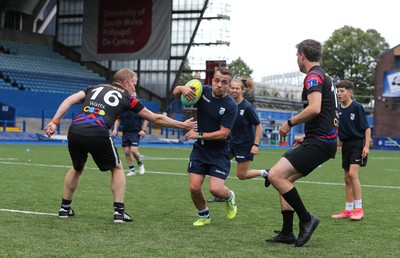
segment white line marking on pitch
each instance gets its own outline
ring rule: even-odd
[[[21,210],[5,209],[0,209],[0,211],[9,212],[19,213],[30,214],[39,215],[43,215],[58,216],[58,214],[49,213],[39,212],[25,211]]]

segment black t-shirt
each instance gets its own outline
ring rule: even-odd
[[[324,72],[322,68],[318,66],[314,66],[307,74],[304,80],[303,87],[302,98],[305,108],[308,104],[307,99],[308,94],[318,90],[322,95],[321,111],[318,116],[305,123],[305,132],[306,138],[317,138],[330,143],[337,143],[338,127],[338,101],[336,95],[336,88],[332,82],[331,78]]]
[[[79,135],[94,136],[100,135],[105,136],[109,136],[109,130],[113,125],[116,119],[117,119],[126,111],[131,110],[137,113],[141,111],[144,107],[142,103],[138,99],[133,97],[120,85],[115,83],[113,84],[102,84],[94,86],[90,86],[83,90],[86,95],[86,97],[78,114],[73,120],[69,130],[71,132]]]

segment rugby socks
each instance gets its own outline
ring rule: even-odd
[[[199,217],[202,218],[210,218],[210,215],[208,207],[206,207],[206,208],[202,210],[198,210]]]
[[[354,208],[357,209],[362,208],[362,200],[361,199],[359,200],[355,200],[354,203]]]
[[[345,210],[353,210],[354,208],[354,202],[346,202]]]
[[[67,200],[63,198],[62,197],[61,208],[62,208],[66,210],[69,210],[71,207],[72,200]]]
[[[130,165],[132,166],[129,166],[129,170],[135,172],[135,168],[134,165]]]
[[[283,235],[287,235],[293,232],[293,227],[294,211],[292,210],[282,210],[281,212],[283,219],[283,223],[281,232]]]
[[[225,201],[227,202],[230,202],[232,200],[233,196],[231,189],[230,191],[229,189],[230,194],[229,198]]]
[[[311,219],[311,217],[309,213],[305,207],[295,187],[293,187],[293,188],[284,194],[282,194],[282,196],[289,205],[294,209],[298,216],[300,221],[306,223],[308,223]]]
[[[113,209],[114,207],[114,211],[120,213],[118,214],[123,214],[124,212],[124,203],[114,202]]]
[[[260,170],[260,176],[264,177],[265,179],[268,175],[268,171],[266,170]]]
[[[138,166],[142,166],[143,164],[143,162],[141,161],[139,161],[137,162]]]

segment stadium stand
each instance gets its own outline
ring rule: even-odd
[[[102,77],[77,63],[67,59],[55,51],[52,47],[4,40],[0,40],[0,45],[3,50],[0,56],[0,79],[1,77],[0,86],[2,88],[42,92],[61,93],[71,94],[82,89],[88,85],[95,84],[107,83],[106,78]]]

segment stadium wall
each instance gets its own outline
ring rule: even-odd
[[[52,118],[61,103],[69,94],[27,91],[2,89],[0,95],[0,103],[2,103],[15,108],[15,113],[16,117],[22,117],[41,118],[44,110],[44,118]],[[160,103],[151,101],[141,100],[147,108],[155,113],[160,113]],[[74,105],[69,111],[65,118],[72,118],[67,115],[69,114],[75,114],[80,110],[81,105]]]

